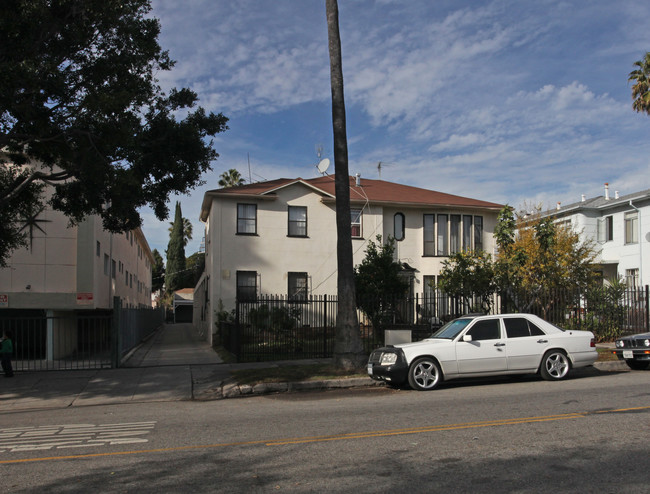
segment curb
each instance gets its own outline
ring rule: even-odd
[[[207,383],[204,387],[196,383],[192,399],[196,401],[208,401],[278,393],[326,390],[331,389],[344,389],[368,387],[383,387],[387,385],[383,382],[363,377],[357,378],[273,383],[261,383],[254,385],[238,384],[232,378],[214,385]],[[603,372],[626,372],[631,370],[624,361],[606,361],[604,362],[595,362],[592,367]]]
[[[252,386],[247,384],[239,384],[231,380],[224,381],[214,386],[209,385],[204,387],[196,386],[193,395],[193,400],[198,401],[207,401],[277,393],[291,392],[314,391],[332,389],[343,389],[367,387],[383,387],[386,383],[375,381],[369,378],[362,377],[358,378],[290,382],[268,383],[260,383]]]

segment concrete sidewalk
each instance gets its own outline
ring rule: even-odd
[[[333,359],[321,359],[239,364],[225,364],[213,349],[201,339],[191,324],[165,324],[129,355],[123,366],[117,369],[98,370],[25,372],[17,372],[13,378],[0,377],[0,414],[21,410],[57,408],[125,403],[181,401],[186,400],[209,400],[275,392],[357,387],[384,385],[365,377],[361,378],[288,383],[259,384],[255,386],[239,385],[231,379],[231,371],[238,369],[264,368],[321,363],[331,363]],[[629,371],[625,362],[597,362],[594,367],[603,371]]]

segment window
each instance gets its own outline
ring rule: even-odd
[[[246,234],[253,235],[257,233],[257,206],[254,204],[237,204],[237,234]]]
[[[133,275],[131,275],[133,274],[129,275],[129,287],[132,288],[133,286]]]
[[[125,285],[128,286],[129,282],[129,273],[127,269],[125,272]]]
[[[474,250],[479,251],[483,251],[483,220],[482,216],[474,216]]]
[[[237,271],[237,281],[236,296],[238,301],[252,301],[257,299],[257,272],[253,271]]]
[[[472,229],[473,223],[471,215],[463,215],[463,251],[467,252],[472,250]]]
[[[423,275],[423,298],[422,303],[421,316],[428,321],[435,322],[430,319],[436,316],[436,290],[435,288],[436,282],[436,277],[433,275]]]
[[[97,241],[96,244],[96,256],[99,257],[100,257],[101,245],[99,241]]]
[[[435,218],[433,214],[425,214],[423,217],[423,239],[424,243],[423,248],[423,256],[435,256]]]
[[[351,209],[351,236],[355,238],[361,238],[362,234],[362,210],[358,209]]]
[[[507,338],[515,338],[533,336],[539,336],[544,335],[543,331],[525,318],[504,318],[503,320],[506,328]]]
[[[598,221],[598,233],[597,231],[598,238],[598,242],[605,242],[613,240],[613,216],[608,216],[599,220]]]
[[[402,241],[405,237],[405,219],[404,214],[400,213],[396,213],[394,216],[394,237],[396,241]]]
[[[626,269],[625,280],[627,286],[630,287],[634,288],[638,287],[639,279],[639,270],[638,268],[635,268],[631,269]]]
[[[500,338],[500,327],[498,319],[489,319],[476,322],[467,333],[467,334],[472,336],[472,341],[491,340]]]
[[[306,302],[308,297],[308,274],[305,272],[288,272],[288,300],[296,302]]]
[[[288,219],[289,223],[288,228],[288,235],[291,236],[307,237],[307,207],[297,206],[288,206]]]
[[[114,280],[116,276],[116,264],[115,260],[111,260],[111,276]]]
[[[444,214],[439,214],[437,217],[438,221],[437,228],[437,255],[442,256],[447,256],[449,252],[448,245],[448,215]]]
[[[450,253],[454,254],[460,251],[460,229],[461,215],[450,215]]]
[[[638,212],[625,213],[625,244],[638,243]]]
[[[104,273],[105,275],[109,275],[109,271],[110,261],[109,256],[106,254],[104,254]]]

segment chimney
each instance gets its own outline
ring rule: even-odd
[[[619,192],[617,189],[615,192],[615,199],[619,199]]]
[[[361,177],[360,173],[356,173],[356,177],[355,184],[358,188],[359,187],[361,186]]]
[[[581,196],[581,202],[585,202],[586,200],[586,196],[587,195],[583,194]]]
[[[610,199],[609,194],[609,184],[607,183],[604,184],[605,188],[605,200],[609,200]]]
[[[558,201],[556,205],[556,210],[560,210],[561,208],[561,202]]]

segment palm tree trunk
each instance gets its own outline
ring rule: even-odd
[[[337,0],[326,0],[331,80],[335,173],[338,278],[337,279],[338,304],[336,334],[334,349],[334,358],[336,366],[349,369],[362,367],[366,360],[366,356],[361,343],[356,308],[351,231],[351,223],[347,140],[340,37],[339,32]]]

